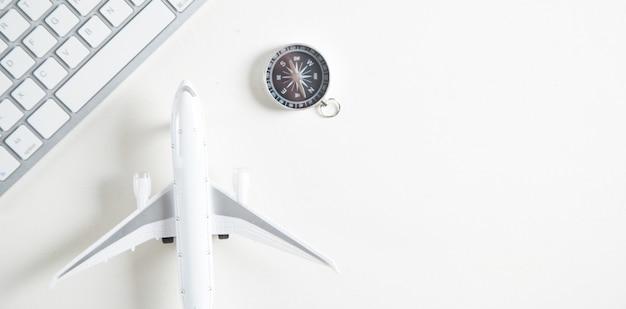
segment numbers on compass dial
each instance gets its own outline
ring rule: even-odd
[[[267,68],[265,77],[267,86],[271,96],[279,103],[286,107],[295,109],[306,108],[316,104],[323,98],[327,90],[329,82],[329,73],[327,63],[320,53],[310,47],[303,45],[291,45],[282,49],[275,54],[270,61]]]

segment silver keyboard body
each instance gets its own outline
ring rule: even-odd
[[[0,0],[0,196],[4,193],[69,132],[191,15],[207,0]]]

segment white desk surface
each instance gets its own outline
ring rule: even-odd
[[[211,0],[66,138],[0,200],[0,308],[180,308],[175,247],[153,241],[60,283],[54,290],[47,289],[52,277],[61,267],[135,209],[130,179],[135,171],[150,171],[155,192],[171,182],[169,122],[172,97],[181,79],[191,79],[204,99],[210,145],[210,176],[220,187],[231,188],[232,168],[246,166],[252,174],[250,205],[331,257],[341,269],[340,276],[320,266],[239,237],[215,243],[215,308],[626,308],[626,4],[622,1],[327,1],[267,1]],[[334,119],[322,119],[314,110],[288,111],[275,107],[263,96],[261,80],[264,62],[273,49],[294,42],[314,45],[326,56],[331,68],[331,95],[344,103],[342,113]]]

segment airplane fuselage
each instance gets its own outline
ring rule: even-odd
[[[171,126],[174,175],[173,189],[174,193],[177,250],[180,274],[180,292],[183,303],[184,309],[210,309],[211,305],[213,285],[211,272],[212,268],[212,244],[210,222],[210,209],[211,193],[207,170],[207,147],[204,121],[199,100],[195,91],[191,86],[181,85],[176,95],[172,112],[172,122]]]

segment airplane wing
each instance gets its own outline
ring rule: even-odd
[[[330,267],[337,272],[338,270],[333,261],[297,239],[243,205],[239,203],[213,186],[213,196],[214,214],[212,223],[213,235],[220,235],[237,234],[310,260]]]
[[[170,186],[160,194],[152,198],[147,204],[146,208],[138,209],[120,223],[91,246],[84,251],[72,261],[63,268],[53,279],[52,286],[62,279],[88,268],[94,265],[107,260],[127,250],[132,249],[141,244],[151,239],[157,239],[171,237],[175,237],[175,231],[173,192]]]
[[[90,267],[107,260],[130,249],[133,250],[137,246],[151,239],[167,238],[176,236],[174,202],[172,186],[171,185],[160,194],[149,200],[146,207],[135,211],[73,260],[57,273],[52,282],[52,287],[59,281]],[[265,219],[216,188],[212,187],[214,211],[212,218],[213,235],[219,235],[238,234],[318,263],[328,266],[337,271],[334,262]]]

